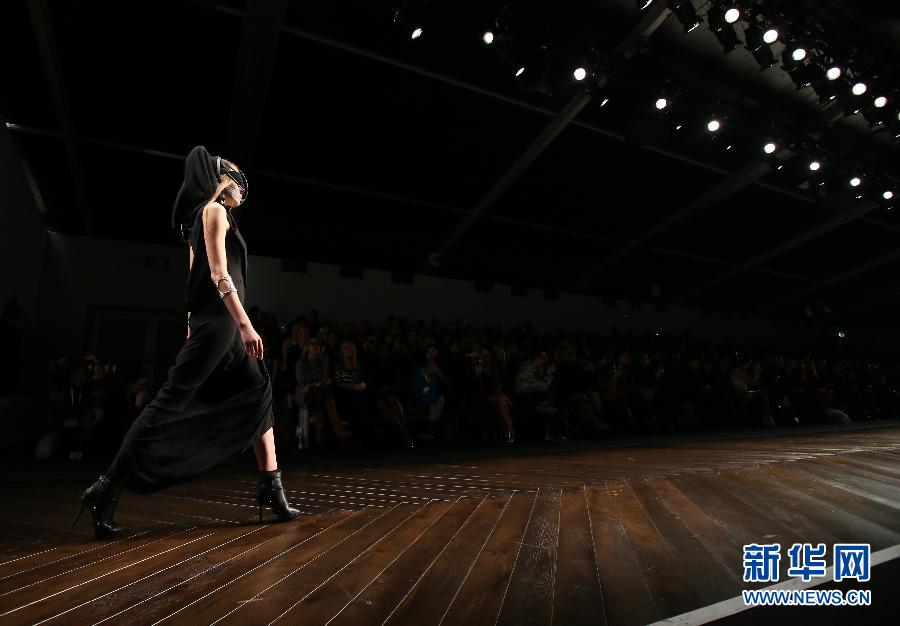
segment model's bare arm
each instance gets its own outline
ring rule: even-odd
[[[228,225],[226,210],[219,202],[212,201],[203,208],[204,233],[210,270],[210,277],[214,287],[220,293],[227,291],[230,284],[226,281],[217,282],[221,278],[228,274],[225,244],[225,237]],[[263,344],[260,337],[253,327],[236,292],[232,292],[223,297],[223,302],[237,325],[245,350],[252,358],[263,359]]]
[[[226,211],[222,205],[216,202],[212,202],[204,207],[203,219],[205,240],[210,270],[210,279],[221,293],[229,288],[228,281],[215,282],[224,276],[228,275],[225,238],[228,225]],[[250,321],[235,291],[222,298],[238,327],[245,327],[250,326]]]

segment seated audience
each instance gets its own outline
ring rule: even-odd
[[[449,382],[437,362],[438,352],[436,346],[432,345],[425,348],[420,358],[420,364],[412,370],[409,389],[409,413],[418,417],[422,417],[432,424],[436,424],[440,422],[450,387]]]
[[[355,343],[349,339],[345,339],[340,342],[339,357],[335,364],[333,376],[335,388],[335,396],[338,413],[345,419],[349,420],[352,425],[362,424],[366,419],[368,400],[367,387],[362,366],[357,351]]]
[[[303,353],[296,366],[295,373],[297,382],[296,401],[304,403],[310,414],[316,417],[315,424],[316,442],[321,444],[325,417],[327,419],[335,436],[342,439],[349,437],[350,433],[341,420],[335,403],[333,381],[330,374],[330,363],[322,348],[318,338],[311,338],[307,343]]]

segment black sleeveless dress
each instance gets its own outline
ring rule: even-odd
[[[169,486],[189,482],[241,455],[273,425],[271,384],[269,374],[262,360],[250,358],[243,347],[236,324],[217,293],[216,285],[211,280],[202,223],[202,208],[194,211],[190,241],[195,255],[188,282],[187,305],[191,313],[191,336],[182,347],[164,385],[132,425],[107,473],[111,480],[136,493],[151,493]],[[240,300],[244,303],[247,271],[247,247],[229,210],[225,244],[228,270]]]

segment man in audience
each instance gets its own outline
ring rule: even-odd
[[[544,434],[545,440],[555,442],[564,442],[568,439],[562,434],[558,408],[552,400],[550,390],[557,368],[556,364],[548,364],[549,356],[545,350],[537,348],[532,351],[530,359],[522,363],[516,377],[515,390],[517,395],[515,403],[540,416],[544,423]]]

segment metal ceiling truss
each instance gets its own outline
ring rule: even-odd
[[[872,200],[864,200],[855,206],[820,224],[816,227],[784,242],[727,271],[712,279],[680,295],[674,299],[673,303],[682,304],[696,298],[700,294],[731,279],[743,272],[757,267],[783,254],[836,229],[878,208],[881,204]],[[843,197],[834,202],[846,201]]]

